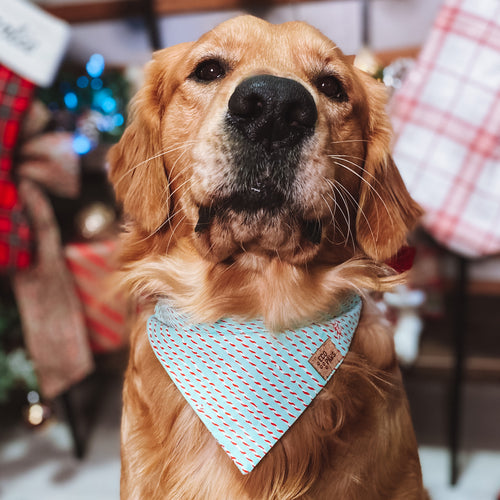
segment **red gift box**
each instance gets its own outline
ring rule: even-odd
[[[64,252],[68,268],[72,274],[75,282],[77,293],[81,301],[90,344],[93,351],[98,353],[113,350],[125,345],[128,341],[126,324],[127,312],[127,303],[123,296],[111,284],[116,265],[114,257],[118,241],[110,240],[106,241],[83,243],[74,243],[66,245]]]

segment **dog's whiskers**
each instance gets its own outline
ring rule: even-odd
[[[363,166],[357,163],[351,161],[346,158],[351,157],[357,159],[362,160],[362,158],[350,156],[351,155],[328,155],[328,157],[341,161],[346,162],[358,168],[364,172],[364,174],[371,178],[375,182],[380,184],[380,181],[371,173],[365,170]],[[362,177],[361,175],[343,164],[339,165],[337,162],[333,162],[340,166],[341,166],[360,177]],[[368,183],[372,189],[373,188],[369,183]],[[362,179],[367,182],[364,178]]]
[[[331,214],[332,222],[335,230],[339,231],[344,239],[344,244],[347,245],[347,237],[342,230],[336,218],[337,207],[341,210],[338,203],[335,195],[334,184],[331,180],[323,176],[323,180],[327,182],[333,190],[329,193],[327,195],[333,203],[333,212],[331,206],[328,202],[323,195],[321,196]],[[335,243],[335,242],[329,239],[330,243]]]
[[[334,211],[332,212],[331,206],[323,195],[321,195],[322,198],[330,212],[335,230],[339,232],[343,238],[345,246],[348,242],[348,236],[344,234],[344,233],[339,224],[335,216],[336,211],[338,207],[344,219],[347,219],[345,215],[337,201],[335,196],[333,196],[329,193],[328,195],[333,202],[334,206]],[[329,242],[334,243],[333,240]]]
[[[341,191],[337,188],[336,182],[323,176],[323,180],[332,188],[332,192],[328,195],[335,205],[335,208],[338,207],[343,217],[347,224],[347,233],[346,235],[341,231],[342,236],[344,236],[344,243],[347,247],[350,235],[354,248],[355,245],[354,240],[354,236],[351,229],[349,205],[343,195]],[[349,215],[348,220],[344,212],[341,208],[337,200],[336,193],[341,197],[345,207],[347,214]],[[336,220],[334,220],[334,224],[338,224]],[[353,197],[349,194],[354,201],[355,201]]]
[[[331,206],[326,199],[322,193],[321,197],[325,203],[326,206],[330,213],[332,222],[335,226],[336,223],[335,214],[337,203],[337,202],[334,196],[333,197],[329,196],[333,202],[333,211]]]
[[[149,234],[140,240],[139,239],[139,243],[141,243],[147,240],[152,237],[164,228],[166,224],[171,224],[171,222],[180,211],[180,210],[173,213],[174,214],[169,214],[162,223]],[[181,187],[189,181],[185,181],[179,188]],[[168,188],[165,189],[168,191]],[[183,220],[185,217],[184,215]]]
[[[335,159],[344,159],[348,158],[361,161],[363,163],[365,158],[352,155],[342,154],[333,154],[331,155],[326,155],[329,157]],[[362,169],[363,165],[362,164],[358,164],[353,162],[352,164]]]
[[[116,188],[128,175],[132,175],[139,167],[165,155],[193,145],[198,141],[190,140],[192,141],[187,141],[181,144],[174,145],[171,147],[146,159],[135,165],[128,170],[114,183]]]
[[[335,161],[334,163],[339,166],[349,171],[358,177],[363,182],[367,185],[369,189],[373,191],[374,194],[378,197],[386,211],[387,215],[392,227],[394,228],[394,223],[392,215],[388,208],[386,203],[376,188],[372,185],[358,173],[349,167],[342,163]],[[377,211],[377,222],[381,221],[378,215]],[[375,204],[377,210],[377,203],[376,205]]]
[[[341,198],[345,207],[345,213],[341,209],[339,204],[339,208],[344,217],[345,221],[347,225],[346,245],[346,247],[350,239],[352,241],[353,249],[355,250],[354,234],[352,233],[352,229],[351,214],[349,208],[349,204],[342,192],[335,183],[333,187],[338,194]]]
[[[172,241],[173,236],[176,230],[182,222],[186,219],[186,215],[183,215],[178,221],[174,228],[172,228],[171,233],[169,239],[167,243],[166,250],[168,252],[170,245]],[[172,217],[168,220],[172,220],[174,218]]]
[[[356,142],[370,142],[369,140],[361,139],[349,139],[349,140],[331,141],[330,140],[330,144],[340,144]]]
[[[139,241],[142,242],[152,237],[160,231],[167,223],[171,225],[171,222],[177,214],[179,212],[174,212],[173,214],[169,214],[165,220],[155,229],[147,236]],[[168,185],[164,189],[163,195],[168,193],[170,200],[176,192],[189,183],[189,180],[184,181],[181,185],[177,186],[175,190],[172,192],[169,191],[171,184],[177,179],[180,174],[180,171],[173,179],[169,181]],[[173,165],[170,172],[173,172],[177,163],[187,151],[187,148],[179,157]]]
[[[278,249],[276,249],[275,252],[276,257],[281,264],[282,262],[281,256]]]
[[[371,235],[374,245],[376,245],[376,241],[375,236],[370,223],[364,211],[359,204],[359,203],[348,189],[339,182],[337,181],[336,183],[337,187],[343,190],[346,194],[352,201],[360,214],[361,214],[365,221],[367,225]]]
[[[178,186],[170,193],[170,197],[171,197],[184,187],[187,183],[188,185],[190,181],[191,180],[187,179]],[[175,181],[171,181],[170,184],[171,184]],[[176,177],[177,180],[178,176],[178,174]]]

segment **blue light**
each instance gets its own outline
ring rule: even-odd
[[[92,109],[103,113],[108,115],[116,112],[118,108],[118,104],[117,100],[113,96],[113,91],[108,88],[103,88],[95,93],[93,96]],[[123,124],[123,117],[121,117],[122,122]]]
[[[65,104],[68,109],[74,109],[77,107],[78,103],[78,99],[75,93],[71,92],[67,92],[69,93],[65,94],[64,99]]]
[[[102,110],[106,113],[111,113],[116,109],[117,105],[116,100],[112,97],[107,97],[102,101],[101,106]]]
[[[119,127],[123,125],[124,123],[124,118],[122,114],[116,114],[113,118],[113,123],[115,127]]]
[[[104,57],[100,54],[93,54],[90,58],[86,65],[87,72],[90,76],[94,78],[98,78],[103,73],[105,65]]]
[[[112,98],[112,94],[113,94],[111,90],[107,88],[103,88],[95,93],[93,97],[92,107],[95,109],[103,109],[103,105],[107,99],[108,99]]]
[[[94,78],[93,80],[92,78],[90,85],[93,90],[100,90],[103,86],[103,81],[99,78]]]
[[[78,134],[76,134],[73,139],[73,149],[77,154],[82,155],[86,154],[90,151],[92,147],[90,139],[84,135]]]
[[[77,86],[82,89],[87,87],[89,83],[89,81],[88,77],[84,76],[80,76],[77,80]]]

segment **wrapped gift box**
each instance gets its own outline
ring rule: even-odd
[[[119,348],[128,342],[126,325],[127,311],[127,303],[125,299],[113,285],[113,273],[116,269],[115,256],[118,241],[112,240],[95,242],[66,244],[64,251],[68,268],[73,275],[78,295],[81,301],[88,333],[90,346],[94,352],[104,352]]]

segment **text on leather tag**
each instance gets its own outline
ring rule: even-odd
[[[330,339],[327,339],[309,360],[309,362],[325,380],[331,375],[342,358],[341,354]]]

